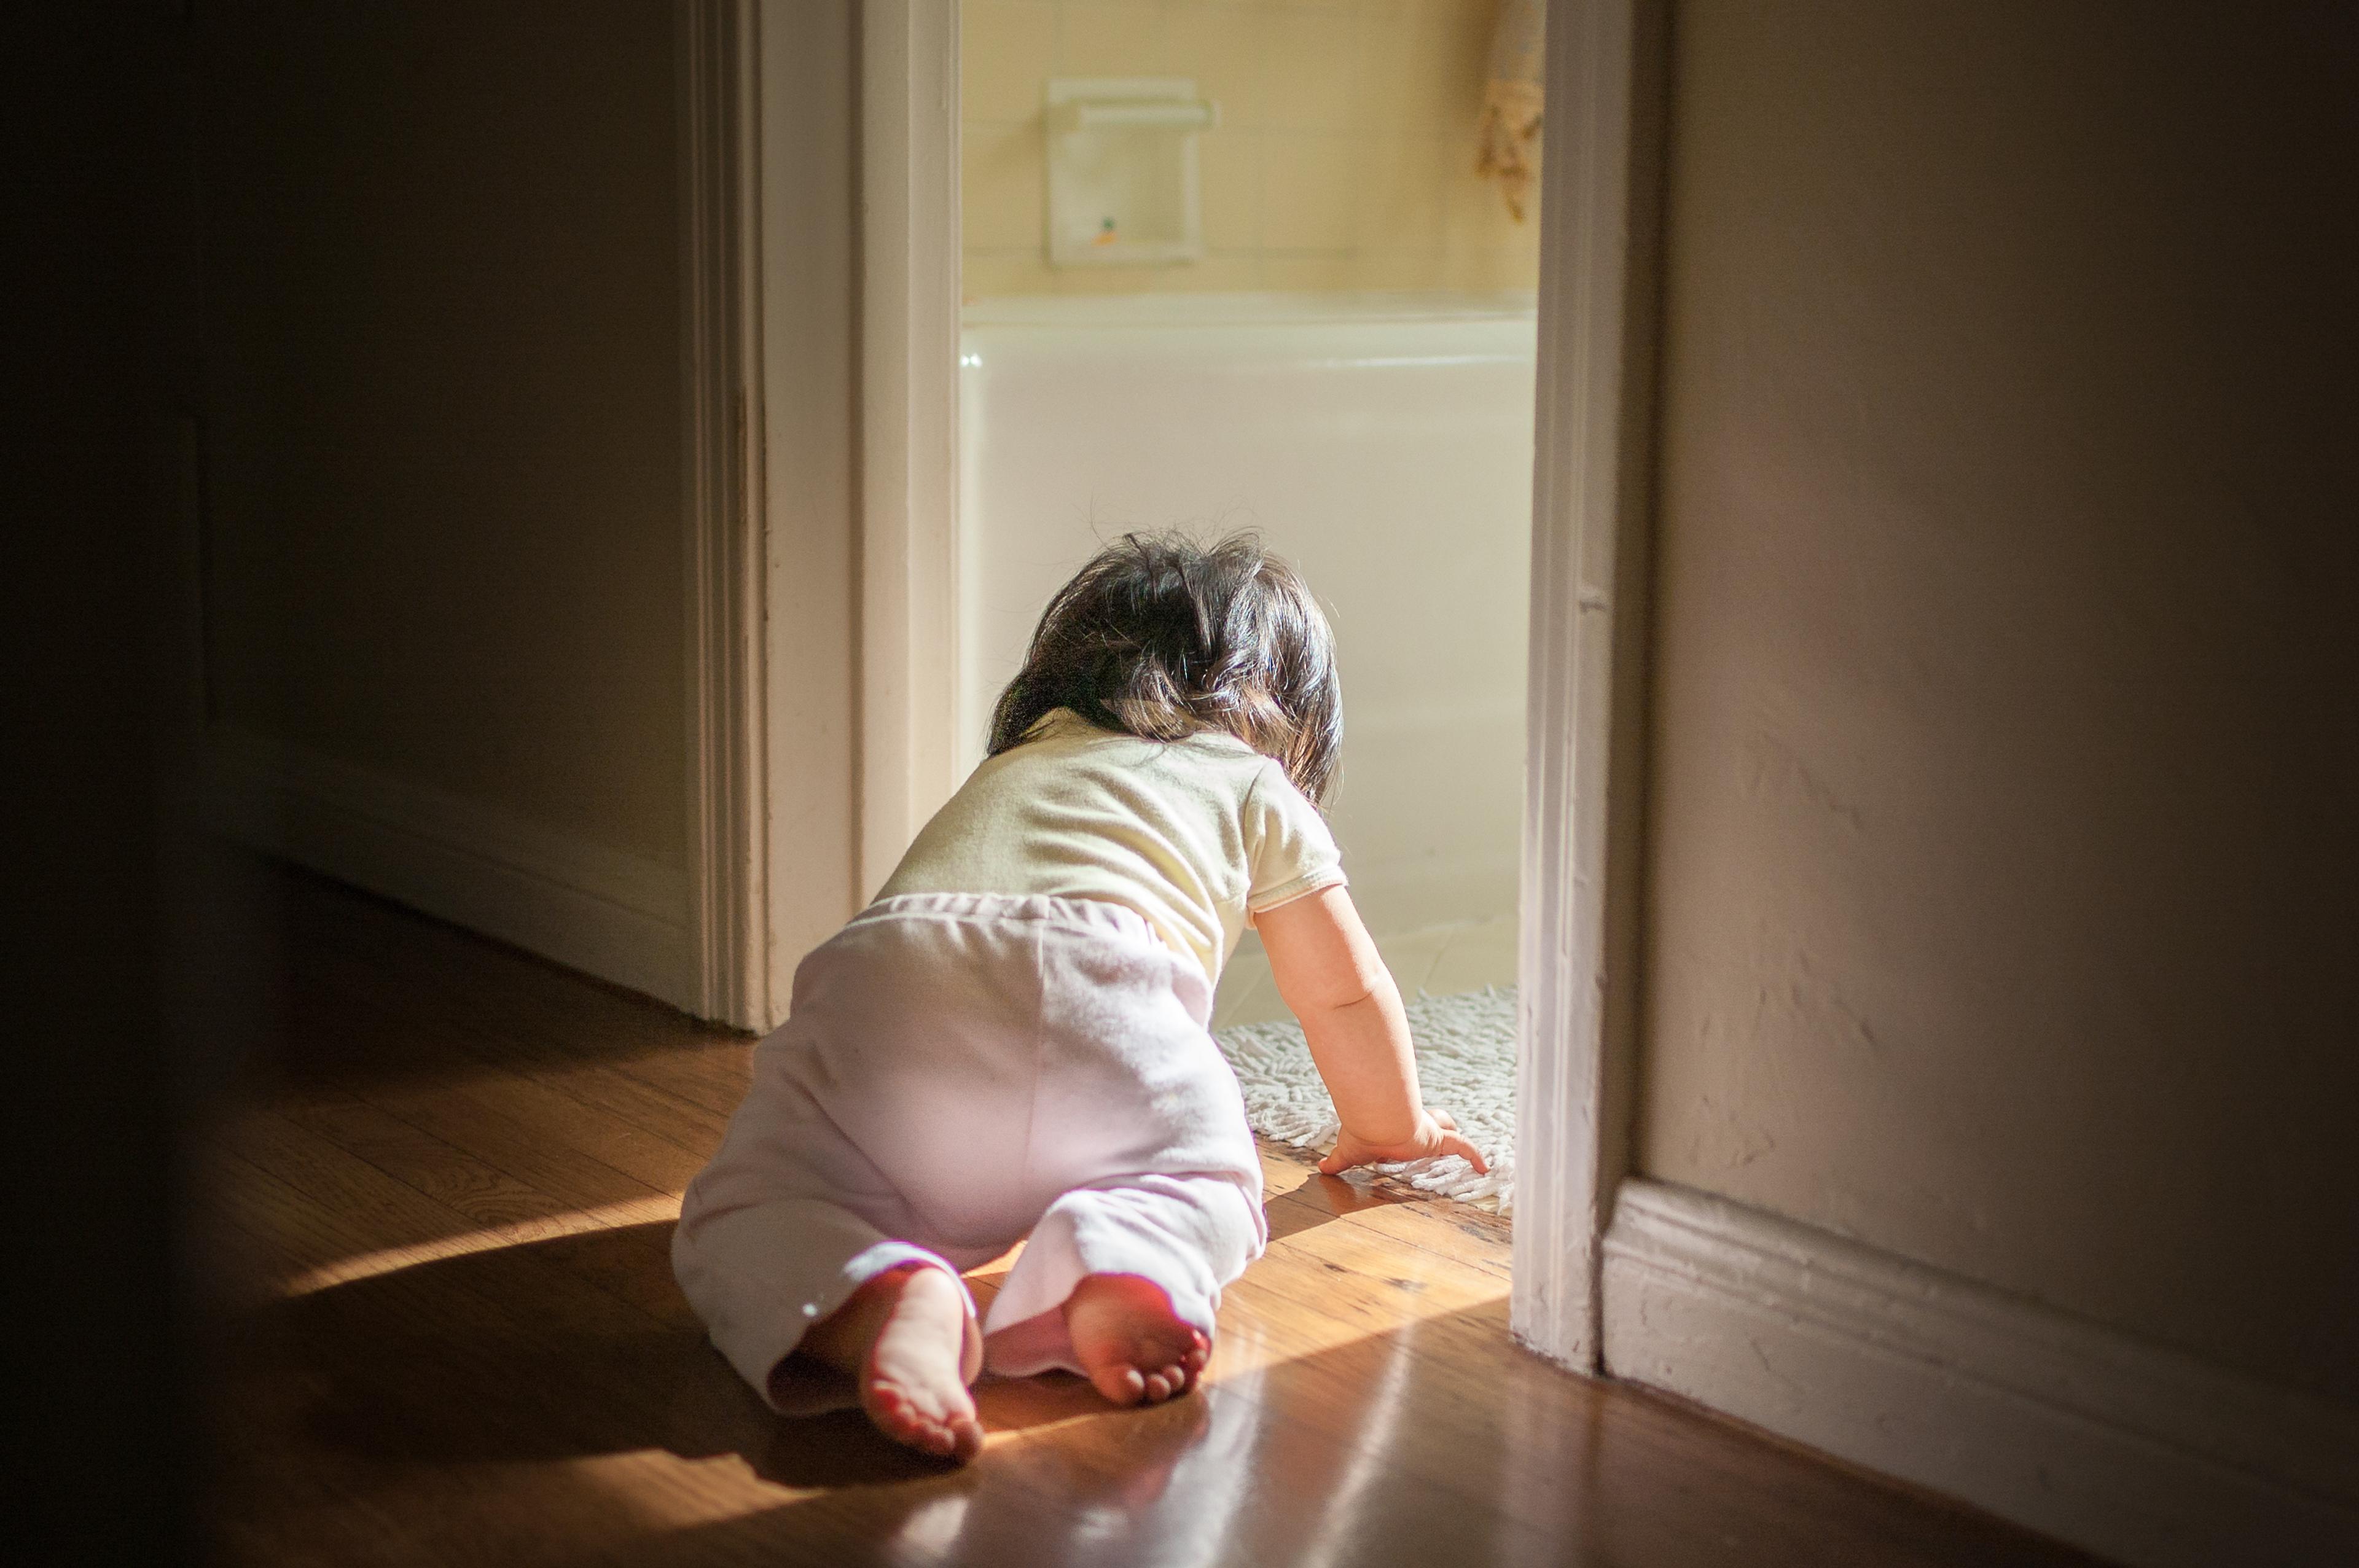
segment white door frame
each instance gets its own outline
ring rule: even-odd
[[[685,658],[688,880],[687,967],[680,1000],[697,1016],[756,1027],[769,1012],[767,966],[762,961],[769,908],[765,704],[767,528],[764,487],[762,314],[758,17],[751,0],[682,0],[676,24],[680,184]]]
[[[1629,1160],[1637,1070],[1647,536],[1650,524],[1665,16],[1663,0],[1551,0],[1548,27],[1530,653],[1519,1000],[1517,1178],[1511,1324],[1517,1340],[1554,1360],[1587,1373],[1601,1369],[1601,1247]]]
[[[861,16],[861,779],[860,879],[866,892],[881,885],[919,828],[958,784],[958,370],[961,289],[959,8],[953,0],[862,0]]]
[[[712,308],[690,337],[700,409],[715,409],[734,352],[741,406],[765,439],[734,444],[715,414],[692,426],[691,451],[712,470],[739,462],[752,477],[734,493],[719,479],[690,481],[693,581],[690,641],[698,811],[700,946],[735,944],[740,957],[703,965],[732,1021],[765,1028],[784,1011],[790,965],[877,886],[922,820],[953,786],[957,749],[958,7],[946,0],[848,0],[828,6],[756,0],[685,0],[684,38],[728,40],[756,70],[682,65],[745,95],[733,124],[759,126],[750,178],[699,168],[693,185],[760,201],[760,221],[730,228],[737,265],[701,264],[753,296],[735,314]],[[1635,1095],[1646,565],[1651,457],[1663,0],[1553,0],[1549,18],[1523,892],[1517,1193],[1512,1326],[1517,1339],[1564,1366],[1598,1369],[1600,1247],[1626,1165]],[[859,148],[845,145],[856,70]],[[733,146],[719,130],[693,146]]]
[[[795,963],[866,900],[956,780],[957,11],[938,0],[679,0],[681,123],[690,972],[684,989],[697,1014],[759,1032],[785,1017]]]

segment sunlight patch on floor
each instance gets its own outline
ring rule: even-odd
[[[652,1196],[563,1213],[534,1217],[425,1242],[378,1250],[314,1267],[288,1279],[277,1292],[287,1300],[425,1263],[594,1231],[677,1220],[681,1204],[678,1197]]]

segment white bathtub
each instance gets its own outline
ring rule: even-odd
[[[1049,595],[1103,540],[1132,527],[1252,528],[1299,566],[1334,618],[1347,721],[1343,781],[1332,811],[1357,900],[1407,989],[1452,989],[1511,979],[1520,823],[1535,335],[1530,301],[1442,297],[1150,296],[975,302],[967,308],[962,342],[962,733],[976,762],[991,710]],[[1248,957],[1223,992],[1226,1017],[1266,1013],[1244,996],[1257,984]]]

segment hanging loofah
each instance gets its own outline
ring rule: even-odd
[[[1529,187],[1538,169],[1544,103],[1544,0],[1502,0],[1495,22],[1479,140],[1477,173],[1497,178],[1510,214],[1519,222],[1525,219]]]
[[[1407,1003],[1424,1099],[1430,1106],[1450,1111],[1491,1164],[1489,1174],[1477,1175],[1466,1161],[1457,1156],[1373,1167],[1419,1189],[1501,1213],[1511,1214],[1514,1163],[1516,992],[1512,986],[1438,997],[1421,996]],[[1249,1123],[1257,1133],[1288,1146],[1322,1149],[1332,1143],[1340,1126],[1298,1024],[1290,1022],[1234,1026],[1215,1036],[1243,1087]]]

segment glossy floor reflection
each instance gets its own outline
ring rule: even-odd
[[[211,1143],[205,1250],[215,1261],[216,1521],[226,1559],[255,1563],[1266,1564],[2052,1563],[2072,1555],[1632,1390],[1563,1376],[1513,1347],[1506,1336],[1506,1233],[1493,1217],[1320,1179],[1289,1155],[1268,1155],[1273,1249],[1229,1294],[1207,1389],[1154,1411],[1112,1411],[1076,1379],[986,1384],[980,1394],[991,1443],[975,1466],[947,1472],[885,1443],[852,1414],[792,1424],[772,1418],[703,1342],[668,1274],[669,1214],[736,1098],[748,1045],[468,936],[322,885],[291,880],[288,1049],[261,1068]]]

